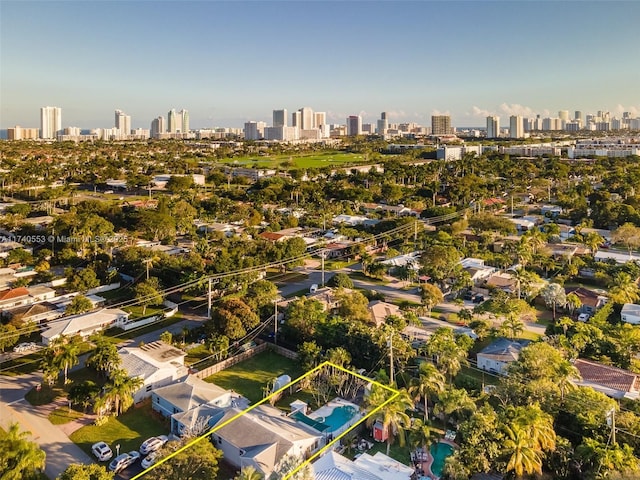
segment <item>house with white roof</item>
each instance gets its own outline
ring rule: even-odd
[[[41,333],[42,343],[47,346],[53,340],[61,336],[71,337],[79,334],[82,338],[86,338],[93,334],[112,326],[120,326],[128,321],[129,313],[119,309],[111,309],[105,308],[100,310],[78,314],[62,318],[47,324],[47,329]]]
[[[623,305],[621,312],[621,317],[622,321],[633,324],[640,324],[640,305],[636,304],[627,303]]]
[[[121,360],[121,366],[127,373],[129,377],[138,377],[143,379],[143,385],[134,395],[135,404],[152,395],[152,391],[173,383],[187,376],[189,370],[184,364],[185,352],[161,341],[156,341],[137,347],[124,347],[117,350]]]
[[[464,270],[468,272],[473,283],[476,284],[480,282],[485,279],[489,278],[497,269],[493,267],[486,266],[483,259],[473,258],[468,257],[460,261],[460,264]]]
[[[630,261],[635,261],[636,263],[640,263],[640,258],[637,254],[631,253],[621,252],[606,250],[598,250],[594,256],[594,260],[604,262],[609,260],[613,260],[619,264],[624,264]]]
[[[288,416],[284,415],[282,411],[274,407],[263,404],[243,414],[239,408],[229,408],[218,423],[222,426],[214,431],[211,435],[211,440],[216,447],[223,451],[224,459],[237,469],[241,469],[250,466],[257,470],[265,478],[269,478],[272,473],[278,469],[283,461],[288,457],[305,458],[323,446],[324,442],[322,434],[311,427]],[[232,417],[233,421],[225,425]]]
[[[364,452],[352,461],[332,450],[330,450],[313,463],[314,476],[316,480],[406,480],[412,477],[414,473],[414,469],[395,460],[379,451],[372,456]]]

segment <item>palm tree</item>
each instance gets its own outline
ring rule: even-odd
[[[144,381],[141,377],[129,377],[125,370],[116,370],[112,375],[110,380],[105,386],[105,392],[103,396],[104,402],[108,405],[112,404],[115,410],[116,415],[122,413],[132,406],[134,402],[133,394],[143,385]]]
[[[574,312],[582,306],[582,302],[578,296],[575,292],[570,292],[566,297],[566,304],[571,316],[573,317]]]
[[[511,312],[503,322],[501,328],[504,332],[509,334],[509,338],[515,340],[524,330],[524,323],[514,314]]]
[[[64,344],[61,350],[57,355],[55,359],[57,364],[63,369],[64,373],[64,383],[67,384],[68,382],[68,372],[69,368],[79,363],[78,356],[80,349],[78,343],[73,339],[68,342],[69,343]]]
[[[521,477],[525,474],[541,473],[542,467],[542,459],[540,450],[534,448],[531,444],[531,440],[526,430],[517,425],[505,426],[505,430],[507,437],[504,442],[504,452],[509,455],[509,459],[506,470],[511,471],[513,470],[517,477]]]
[[[242,468],[241,472],[233,480],[262,480],[263,476],[252,466],[247,466]]]
[[[391,401],[385,404],[391,395],[387,390],[374,386],[368,396],[366,400],[367,407],[369,411],[377,408],[384,404],[375,414],[368,417],[366,425],[370,427],[377,422],[381,423],[383,431],[386,431],[387,441],[387,456],[390,452],[390,447],[394,437],[398,437],[400,445],[404,447],[405,441],[405,431],[411,424],[410,418],[405,411],[413,409],[413,403],[408,393],[404,390],[400,390],[399,395]]]
[[[95,350],[91,353],[86,362],[86,365],[93,368],[97,371],[106,376],[108,376],[120,367],[121,359],[118,354],[117,347],[113,344],[107,341],[101,336],[94,338],[93,340],[96,345]]]
[[[439,433],[438,429],[434,428],[430,423],[425,421],[424,423],[419,419],[414,419],[413,423],[409,432],[409,444],[416,450],[420,448],[426,451],[438,438]]]
[[[424,418],[425,424],[428,420],[428,400],[430,395],[438,393],[444,389],[445,383],[445,378],[431,362],[424,362],[420,364],[419,371],[419,377],[412,379],[412,384],[409,388],[409,393],[415,396],[414,397],[415,401],[423,400],[424,404]]]
[[[616,303],[624,304],[625,303],[635,303],[640,297],[640,292],[637,284],[627,272],[620,272],[615,275],[614,279],[609,291],[611,299]]]
[[[46,456],[45,451],[41,450],[37,443],[31,441],[27,438],[30,432],[21,432],[18,423],[12,423],[4,436],[0,438],[0,467],[0,477],[4,480],[20,480],[34,476],[37,471],[44,468]]]

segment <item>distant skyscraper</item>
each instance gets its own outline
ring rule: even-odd
[[[347,118],[347,135],[351,136],[362,135],[362,118],[356,115],[352,115]]]
[[[575,111],[574,115],[574,119],[577,120],[582,121],[582,112],[580,111]]]
[[[302,129],[302,124],[301,113],[299,110],[292,113],[292,126],[297,127],[299,128],[297,129]]]
[[[569,112],[566,110],[560,110],[558,113],[558,118],[559,118],[563,121],[569,121]]]
[[[244,124],[244,136],[246,140],[258,140],[264,138],[265,129],[266,129],[266,122],[259,122],[251,121]]]
[[[317,128],[326,125],[326,112],[314,112],[314,127]]]
[[[304,107],[300,109],[299,108],[301,123],[299,126],[301,130],[308,130],[312,129],[316,127],[314,113],[312,109],[308,107]]]
[[[51,107],[47,106],[40,109],[41,123],[40,134],[40,138],[45,139],[55,139],[58,132],[62,129],[61,114],[61,108],[57,107]]]
[[[509,134],[511,138],[524,138],[524,125],[522,116],[510,116],[510,129]]]
[[[189,114],[187,110],[186,109],[182,109],[178,114],[178,130],[182,133],[188,133],[190,129]]]
[[[163,116],[158,117],[152,121],[151,126],[151,137],[155,137],[166,132],[165,127],[165,120]]]
[[[120,110],[115,110],[115,127],[120,131],[121,135],[129,135],[131,132],[131,117],[124,112]]]
[[[437,115],[431,117],[432,125],[432,135],[447,135],[451,133],[451,127],[450,116],[446,115]]]
[[[167,118],[167,131],[170,133],[176,133],[177,131],[177,115],[175,109],[171,109],[168,113]]]
[[[381,112],[381,116],[379,120],[377,122],[377,133],[380,135],[384,135],[386,134],[389,127],[388,126],[387,112]]]
[[[486,138],[498,138],[500,133],[500,124],[499,117],[495,116],[486,116]]]
[[[286,127],[287,125],[287,112],[286,108],[281,110],[273,110],[273,126],[276,127]]]

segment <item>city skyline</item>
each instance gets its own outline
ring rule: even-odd
[[[297,110],[306,106],[326,113],[327,122],[344,124],[348,116],[361,115],[363,123],[375,123],[384,110],[390,122],[416,122],[430,126],[431,115],[451,115],[451,126],[485,126],[487,116],[499,115],[507,126],[510,115],[555,117],[560,110],[591,112],[602,110],[621,116],[623,111],[640,114],[640,64],[634,61],[640,34],[634,23],[640,13],[640,2],[558,2],[510,3],[507,9],[502,2],[355,2],[351,3],[211,2],[1,2],[0,7],[2,66],[0,73],[0,127],[38,127],[40,107],[54,105],[64,110],[63,125],[85,128],[111,127],[114,109],[122,109],[131,119],[131,128],[150,128],[151,122],[173,105],[189,111],[191,128],[240,127],[249,120],[271,124],[273,109]],[[180,41],[162,41],[154,46],[149,39],[180,30]],[[281,35],[274,35],[274,25],[282,25]],[[603,38],[603,30],[613,33]]]

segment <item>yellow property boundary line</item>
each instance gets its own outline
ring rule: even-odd
[[[216,425],[206,433],[194,439],[179,449],[142,472],[131,478],[131,480],[136,480],[150,472],[155,468],[165,462],[224,427],[228,425],[235,420],[270,400],[295,384],[301,381],[307,377],[327,367],[334,368],[386,390],[392,394],[386,401],[369,412],[353,425],[339,435],[284,477],[282,480],[287,480],[293,477],[293,476],[327,451],[337,442],[346,435],[382,409],[388,404],[397,398],[400,393],[395,389],[364,376],[341,367],[330,362],[324,362],[313,369],[302,375],[258,402],[219,425]]]

